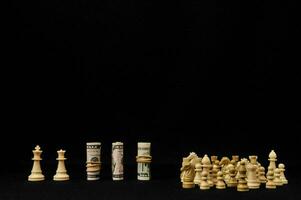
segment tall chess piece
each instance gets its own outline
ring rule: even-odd
[[[34,161],[33,166],[31,172],[31,173],[28,177],[28,181],[42,181],[46,179],[42,173],[42,172],[40,164],[41,158],[42,150],[41,150],[39,145],[38,145],[34,148],[36,149],[32,151],[34,155],[35,156],[31,159]]]
[[[246,179],[246,159],[242,159],[242,161],[240,161],[239,170],[239,178],[237,187],[237,191],[243,192],[245,191],[249,191],[249,190]]]
[[[216,159],[213,165],[212,172],[212,180],[214,184],[215,186],[217,182],[217,174],[220,170],[219,163],[218,159],[217,161]]]
[[[288,184],[288,180],[286,178],[284,173],[285,171],[285,165],[281,163],[278,165],[278,167],[280,170],[280,178],[283,184]]]
[[[256,172],[257,168],[255,164],[249,163],[247,166],[247,184],[250,190],[251,189],[258,189],[260,187],[260,183],[257,178]]]
[[[211,171],[210,169],[212,165],[211,165],[209,157],[208,158],[207,154],[203,157],[202,162],[203,171],[206,171],[207,177],[207,182],[210,188],[211,187],[213,186],[213,181],[211,180],[212,178],[210,170]]]
[[[182,183],[182,187],[186,189],[193,188],[195,187],[194,181],[195,173],[195,167],[192,163],[190,158],[188,156],[187,158],[183,158],[182,166],[180,170],[181,170],[182,178],[181,176]]]
[[[266,188],[269,189],[276,189],[276,185],[273,180],[274,180],[274,170],[272,166],[269,166],[268,168],[267,177]]]
[[[272,150],[269,155],[269,160],[268,158],[269,162],[270,160],[269,167],[272,167],[273,171],[277,168],[276,166],[277,156],[274,150]]]
[[[56,172],[56,173],[53,178],[54,181],[65,181],[69,180],[69,174],[68,176],[67,171],[65,165],[65,160],[68,159],[64,157],[64,155],[66,151],[61,149],[62,150],[57,151],[58,155],[58,158],[55,160],[58,160],[58,166]]]

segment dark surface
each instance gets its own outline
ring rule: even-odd
[[[294,199],[298,193],[300,161],[297,149],[300,144],[300,121],[298,117],[299,74],[288,67],[295,66],[293,60],[299,56],[294,50],[296,25],[292,20],[295,14],[291,9],[296,6],[291,2],[276,2],[268,3],[263,1],[241,2],[197,1],[158,1],[82,0],[70,1],[10,1],[11,5],[6,19],[8,27],[4,27],[3,61],[3,88],[1,92],[3,111],[1,147],[1,197],[15,199],[82,199],[86,196],[103,198],[128,197],[135,199],[143,196],[154,199],[158,197],[180,199],[233,197],[249,199],[253,198]],[[229,190],[202,192],[196,190],[182,191],[177,182],[182,157],[194,151],[201,155],[229,156],[236,154],[246,157],[252,154],[258,155],[261,163],[267,167],[267,156],[272,148],[277,152],[279,162],[286,164],[290,184],[285,188],[274,191],[256,191],[244,194],[233,193]],[[32,150],[36,144],[42,145],[43,169],[49,181],[56,170],[56,151],[60,148],[66,149],[67,164],[72,180],[68,183],[54,183],[50,181],[39,184],[25,182],[32,166]],[[136,146],[138,141],[152,141],[153,169],[154,182],[139,184],[135,181],[135,167]],[[85,183],[85,145],[87,141],[102,141],[103,180],[98,183]],[[123,141],[125,145],[125,162],[129,167],[126,171],[129,182],[119,183],[110,182],[110,161],[111,142]]]

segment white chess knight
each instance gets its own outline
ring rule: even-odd
[[[56,172],[56,173],[53,178],[53,180],[58,181],[64,181],[69,180],[69,174],[68,176],[66,168],[65,166],[65,162],[63,162],[67,159],[64,156],[64,155],[66,151],[61,149],[62,150],[57,151],[58,155],[58,159],[57,157],[58,162],[58,166]]]
[[[42,181],[46,179],[42,173],[42,172],[40,164],[41,158],[42,150],[41,150],[39,145],[38,145],[34,148],[36,149],[32,151],[34,155],[35,156],[31,159],[34,161],[33,166],[31,172],[31,173],[28,178],[28,181]]]

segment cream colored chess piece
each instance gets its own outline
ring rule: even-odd
[[[215,163],[216,160],[218,160],[218,156],[214,155],[212,155],[211,157],[210,155],[211,163]]]
[[[277,168],[274,170],[274,182],[276,186],[282,186],[283,184],[281,178],[280,180],[281,170]]]
[[[239,178],[237,187],[237,191],[243,192],[245,191],[249,191],[249,190],[246,179],[246,159],[242,159],[242,161],[240,161],[239,172]]]
[[[200,188],[201,190],[205,190],[210,189],[210,187],[207,181],[208,173],[207,171],[203,170],[201,174],[201,179]]]
[[[229,158],[227,157],[222,157],[222,158],[219,164],[221,166],[221,170],[223,173],[223,178],[226,183],[227,183],[230,177],[229,174],[228,166],[231,162]]]
[[[267,177],[266,188],[269,189],[276,189],[276,185],[273,180],[274,180],[274,170],[272,166],[269,166],[268,168]]]
[[[212,179],[214,186],[217,182],[217,174],[220,170],[219,163],[218,159],[217,161],[216,159],[213,165],[212,172]]]
[[[227,186],[230,187],[236,187],[237,185],[237,181],[235,177],[236,173],[234,166],[235,165],[230,164],[228,165],[229,175],[230,177],[227,183]]]
[[[195,174],[195,170],[194,161],[192,161],[190,157],[186,157],[188,158],[183,158],[183,160],[181,170],[183,172],[182,177],[183,181],[182,182],[182,187],[186,189],[193,188],[195,187],[194,180]],[[193,158],[196,159],[197,157]]]
[[[232,155],[232,160],[236,161],[235,162],[235,163],[239,162],[239,155]]]
[[[58,162],[58,166],[56,172],[56,173],[53,178],[54,181],[65,181],[69,180],[69,174],[68,176],[67,171],[65,166],[65,162],[66,158],[65,159],[64,155],[66,151],[61,149],[62,150],[57,151],[58,155],[58,159],[57,157]]]
[[[225,189],[226,187],[226,185],[223,180],[223,174],[220,170],[217,174],[217,178],[216,189]]]
[[[41,158],[42,150],[41,150],[39,145],[38,145],[34,148],[36,149],[32,151],[34,156],[32,159],[34,161],[33,166],[31,172],[31,173],[28,177],[28,181],[42,181],[46,179],[42,173],[42,172],[40,164]]]
[[[247,166],[247,184],[250,190],[251,189],[258,189],[260,186],[260,182],[257,180],[256,171],[257,168],[255,164],[249,163]]]
[[[259,172],[258,176],[259,174],[259,179],[260,183],[266,183],[265,170],[266,169],[262,166],[258,168],[259,170],[258,174]]]
[[[211,165],[209,157],[208,158],[207,154],[203,157],[202,162],[203,171],[206,171],[207,175],[207,182],[210,188],[211,187],[213,186],[213,181],[210,179],[212,178],[210,172]]]
[[[286,178],[284,173],[285,171],[285,165],[281,163],[278,165],[278,167],[280,170],[280,178],[283,184],[288,184],[288,180]]]
[[[193,160],[196,162],[198,157],[196,153],[192,152],[190,152],[189,156],[185,158],[183,158],[182,165],[181,169],[179,170],[181,171],[180,176],[181,181],[183,184],[183,181],[185,173],[187,173],[188,163],[190,163],[189,166],[190,166],[191,163],[190,162]]]
[[[273,171],[277,168],[276,167],[277,156],[274,150],[272,150],[269,155],[269,160],[268,158],[269,162],[270,160],[269,167],[272,167]]]
[[[197,160],[195,166],[195,171],[194,184],[199,185],[201,181],[202,163],[201,165],[202,158],[197,158]]]

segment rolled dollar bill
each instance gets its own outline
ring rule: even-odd
[[[121,142],[116,142],[112,143],[112,179],[115,180],[123,180],[123,173],[124,175],[123,166],[123,143]]]
[[[87,180],[91,181],[94,180],[99,180],[99,176],[101,167],[101,143],[99,142],[88,142],[87,144],[86,142],[87,157],[86,166],[87,176]]]
[[[150,165],[152,157],[151,157],[150,153],[151,147],[151,143],[141,142],[139,142],[138,145],[138,150],[136,160],[137,158],[137,179],[140,180],[150,180],[151,176],[150,169]]]

